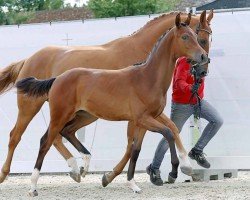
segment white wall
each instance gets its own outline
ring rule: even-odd
[[[212,23],[213,35],[210,70],[206,85],[206,99],[210,101],[219,111],[225,120],[225,124],[218,134],[206,149],[206,153],[210,156],[249,156],[250,148],[248,144],[249,140],[249,124],[250,104],[249,77],[250,50],[249,28],[250,12],[238,12],[233,14],[229,13],[217,13]],[[0,66],[4,67],[10,63],[28,57],[41,48],[48,45],[66,45],[65,37],[67,33],[70,40],[69,45],[92,45],[105,43],[113,39],[130,34],[141,27],[149,20],[148,16],[123,18],[101,20],[77,21],[68,23],[44,24],[37,25],[13,26],[4,26],[0,27]],[[92,152],[93,158],[91,164],[91,170],[111,170],[114,165],[122,156],[126,147],[126,122],[108,122],[103,120],[99,120],[96,127],[95,123],[87,127],[85,141],[86,147],[90,150],[94,134],[96,128],[95,138]],[[40,138],[46,130],[48,121],[48,104],[42,108],[43,112],[39,112],[27,129],[19,145],[16,150],[12,167],[10,172],[31,172],[33,168],[38,152]],[[13,91],[0,96],[0,167],[2,165],[7,153],[8,141],[9,133],[15,123],[17,114],[16,97],[15,92]],[[144,141],[141,154],[139,158],[137,169],[144,170],[146,165],[151,161],[157,144],[161,136],[154,133],[148,133]],[[42,172],[59,172],[68,170],[66,163],[53,147],[51,149],[42,168]],[[190,150],[191,138],[188,122],[182,132],[182,136],[185,146]],[[71,149],[75,156],[80,156],[69,143],[65,144]],[[168,105],[165,113],[169,114],[170,103]],[[168,157],[165,162],[170,162]],[[171,91],[168,92],[170,97]]]

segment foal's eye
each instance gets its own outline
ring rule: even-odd
[[[187,35],[183,35],[182,38],[184,40],[188,40],[189,36]]]

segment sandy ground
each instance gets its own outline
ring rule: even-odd
[[[46,199],[51,199],[55,200],[64,199],[70,199],[74,200],[81,199],[113,200],[138,199],[158,199],[189,200],[193,199],[200,200],[207,199],[211,200],[220,199],[233,200],[250,199],[250,172],[239,172],[238,178],[234,179],[229,179],[218,181],[212,181],[205,183],[194,182],[186,183],[176,183],[172,185],[164,184],[164,186],[160,187],[155,186],[150,183],[148,175],[144,173],[137,173],[135,177],[139,186],[143,190],[141,194],[135,194],[126,187],[126,174],[123,174],[116,178],[106,189],[101,186],[101,182],[102,174],[90,174],[84,178],[80,184],[74,183],[69,176],[63,175],[43,175],[40,177],[38,190],[39,196],[34,198],[35,200]],[[29,176],[25,175],[26,176],[10,176],[7,181],[0,185],[0,200],[5,200],[33,199],[27,195],[29,190],[30,182]]]

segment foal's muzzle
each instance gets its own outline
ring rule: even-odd
[[[206,66],[209,62],[210,64],[210,58],[208,58],[204,60],[204,62],[199,63],[193,62],[189,63],[192,65],[190,73],[193,75],[194,75],[195,79],[198,80],[199,80],[207,75],[207,68]]]

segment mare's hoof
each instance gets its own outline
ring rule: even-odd
[[[4,182],[4,180],[7,180],[7,175],[3,174],[5,173],[0,172],[0,184]]]
[[[80,173],[83,178],[86,176],[87,172],[84,168],[85,167],[80,167]]]
[[[78,183],[82,182],[81,181],[81,175],[80,174],[73,171],[70,172],[70,177],[75,181]]]
[[[110,183],[109,181],[106,173],[105,172],[102,178],[102,186],[105,187]]]
[[[34,197],[38,196],[38,194],[37,190],[33,190],[35,191],[29,191],[29,195],[30,197]]]

